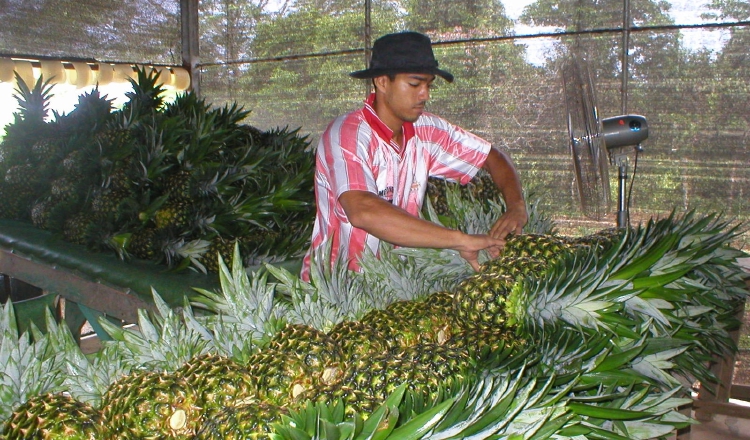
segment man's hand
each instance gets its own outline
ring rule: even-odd
[[[490,230],[489,235],[494,238],[501,239],[505,239],[510,234],[521,234],[523,228],[526,224],[528,220],[528,216],[525,207],[510,208],[500,217]]]
[[[528,220],[528,216],[519,177],[509,156],[492,147],[483,167],[489,172],[494,182],[500,191],[508,209],[498,220],[489,231],[489,235],[498,239],[503,239],[511,233],[520,234]]]
[[[476,272],[480,269],[480,265],[478,261],[478,255],[481,250],[487,250],[492,258],[497,258],[505,244],[505,240],[494,238],[488,235],[471,235],[465,234],[466,241],[460,246],[456,248],[460,256],[466,260]]]

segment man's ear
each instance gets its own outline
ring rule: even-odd
[[[376,91],[379,89],[382,90],[385,88],[385,83],[387,83],[389,79],[387,75],[383,75],[381,76],[375,77],[372,79],[373,85]]]

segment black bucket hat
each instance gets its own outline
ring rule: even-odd
[[[361,79],[372,78],[379,76],[401,73],[427,73],[442,76],[447,82],[452,82],[454,78],[452,74],[438,68],[438,63],[434,55],[430,39],[425,35],[415,32],[401,32],[382,36],[374,42],[369,69],[349,73],[352,77]]]

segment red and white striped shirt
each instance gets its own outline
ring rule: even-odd
[[[350,269],[359,270],[359,257],[367,246],[377,255],[380,240],[361,229],[352,226],[338,200],[344,192],[352,190],[369,191],[418,217],[424,200],[429,175],[467,184],[484,164],[491,147],[490,143],[430,113],[423,113],[415,123],[404,123],[404,149],[392,141],[392,131],[382,122],[373,109],[374,93],[366,101],[362,109],[340,116],[329,125],[319,141],[316,157],[315,190],[317,210],[310,249],[303,261],[301,278],[309,281],[311,252],[331,244],[331,263],[342,257]]]

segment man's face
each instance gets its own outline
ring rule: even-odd
[[[376,78],[376,85],[382,93],[378,99],[383,98],[377,107],[378,114],[387,124],[389,120],[397,119],[401,121],[399,125],[406,121],[415,122],[423,112],[425,105],[429,99],[430,89],[435,79],[435,75],[416,73],[402,73],[396,75],[393,81],[386,76]]]

